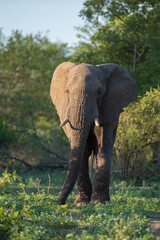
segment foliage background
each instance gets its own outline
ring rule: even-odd
[[[159,85],[160,79],[160,0],[85,0],[79,15],[84,19],[84,26],[77,29],[79,40],[76,46],[70,49],[67,44],[51,43],[46,36],[41,33],[25,35],[20,31],[15,29],[9,37],[4,36],[2,29],[0,33],[0,239],[60,239],[158,239],[159,232],[153,224],[159,224],[160,205],[159,200],[160,195],[159,180],[160,154],[160,89]],[[111,62],[122,65],[131,75],[135,80],[137,87],[135,99],[124,111],[121,116],[112,158],[112,170],[110,187],[111,201],[105,205],[99,204],[95,205],[91,204],[79,208],[73,205],[76,195],[75,187],[70,195],[66,205],[58,206],[57,199],[67,171],[54,168],[67,168],[69,156],[69,146],[68,141],[59,125],[59,120],[50,98],[49,92],[52,75],[57,65],[65,61],[72,61],[76,63],[85,62],[91,64],[99,64]],[[91,181],[94,177],[94,168]]]
[[[6,167],[14,169],[16,168],[33,169],[66,167],[69,159],[69,147],[68,142],[62,131],[58,126],[59,120],[55,110],[50,100],[49,91],[52,75],[57,65],[65,61],[72,61],[76,63],[86,62],[92,64],[100,64],[110,62],[117,63],[123,66],[129,72],[136,82],[137,88],[137,94],[133,103],[129,105],[121,115],[117,137],[113,154],[112,170],[120,172],[119,176],[122,178],[133,177],[137,183],[147,176],[157,174],[160,163],[160,129],[159,125],[160,117],[160,88],[157,86],[160,81],[160,4],[158,0],[137,0],[133,1],[127,0],[120,1],[106,0],[86,0],[83,5],[80,15],[84,20],[84,26],[77,29],[80,40],[75,47],[70,50],[66,44],[51,43],[46,36],[39,33],[24,36],[19,30],[13,31],[10,37],[6,38],[1,30],[0,35],[0,154],[0,166],[2,169]]]

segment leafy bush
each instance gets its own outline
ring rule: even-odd
[[[12,172],[14,173],[12,174],[7,171],[7,168],[2,175],[2,177],[0,179],[0,191],[2,188],[2,193],[4,194],[8,192],[11,192],[11,190],[13,186],[13,184],[18,183],[18,186],[23,189],[24,189],[24,184],[22,182],[21,176],[20,178],[16,173],[16,171]]]
[[[151,89],[141,98],[137,101],[130,104],[121,115],[119,125],[115,146],[119,162],[121,167],[122,173],[122,179],[130,175],[134,175],[137,179],[143,176],[147,170],[147,174],[149,174],[149,171],[153,173],[157,167],[157,163],[158,159],[153,159],[154,151],[154,146],[159,143],[160,135],[160,87],[155,89]]]

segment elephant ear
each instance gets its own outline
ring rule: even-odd
[[[123,111],[123,108],[128,106],[128,105],[132,100],[134,96],[136,87],[135,83],[129,74],[120,66],[116,64],[103,64],[105,65],[100,65],[104,74],[103,84],[106,86],[106,93],[102,101],[100,116],[102,124],[103,123],[108,122],[117,119],[122,111]]]
[[[68,105],[68,95],[66,91],[66,86],[68,82],[68,73],[71,68],[76,65],[77,64],[75,64],[71,62],[65,62],[61,64],[55,69],[55,70],[53,74],[52,81],[51,80],[50,94],[51,98],[59,116],[61,121],[62,122],[66,116],[66,112]]]

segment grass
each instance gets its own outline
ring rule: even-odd
[[[143,182],[143,185],[136,188],[132,182],[121,182],[114,178],[111,179],[111,192],[110,190],[111,201],[105,205],[99,204],[95,205],[89,204],[85,207],[77,207],[73,205],[76,195],[76,186],[67,200],[67,204],[60,206],[56,203],[67,171],[44,172],[32,172],[22,173],[20,178],[15,172],[11,174],[6,171],[2,175],[0,179],[0,239],[25,240],[36,240],[40,239],[45,240],[55,239],[59,240],[64,239],[122,239],[159,239],[153,233],[149,227],[151,221],[160,218],[160,189],[158,183],[158,179],[154,179]]]

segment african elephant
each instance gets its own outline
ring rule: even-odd
[[[98,203],[104,203],[110,200],[109,193],[110,169],[112,148],[114,143],[120,114],[123,110],[132,100],[135,92],[135,84],[130,76],[121,66],[116,64],[90,65],[84,63],[80,64],[75,64],[71,62],[64,62],[57,67],[53,75],[50,91],[51,98],[59,116],[64,131],[69,140],[71,149],[69,165],[65,182],[58,201],[59,205],[64,204],[68,196],[72,190],[77,180],[78,194],[75,203],[77,206],[85,205],[90,201],[95,204]],[[89,176],[88,160],[92,153],[94,154],[96,170],[93,187]]]

